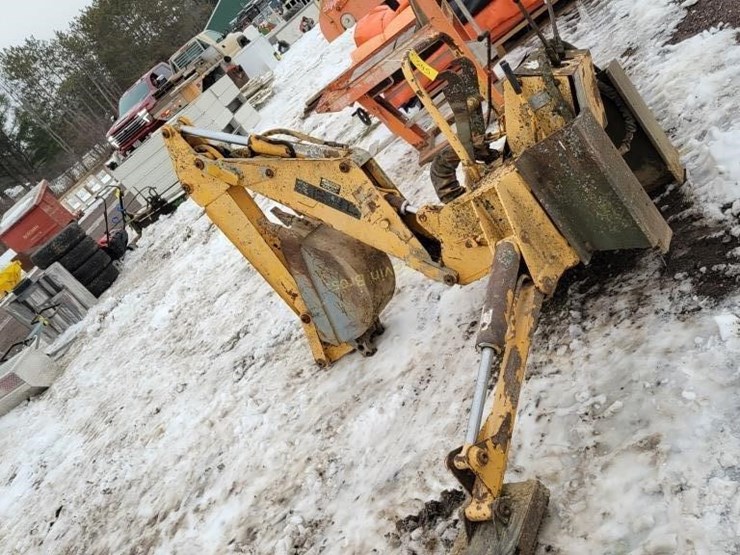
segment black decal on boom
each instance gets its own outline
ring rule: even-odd
[[[296,179],[294,190],[299,193],[314,200],[337,210],[357,219],[361,219],[361,214],[360,209],[356,205],[341,197],[323,189],[315,186],[300,179]]]

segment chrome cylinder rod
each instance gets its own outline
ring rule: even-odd
[[[181,126],[179,129],[182,134],[185,135],[204,138],[222,142],[244,146],[249,146],[249,137],[233,134],[188,126]]]
[[[481,350],[481,359],[475,386],[474,394],[465,441],[468,446],[476,443],[478,435],[481,425],[487,390],[491,375],[491,371],[496,355],[496,351],[490,347],[483,347]]]

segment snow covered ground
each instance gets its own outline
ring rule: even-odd
[[[0,419],[0,553],[311,554],[442,553],[455,531],[455,518],[443,519],[421,532],[397,534],[395,523],[457,484],[441,464],[446,453],[461,443],[477,364],[473,335],[483,294],[482,284],[447,288],[398,265],[396,296],[383,315],[387,329],[375,358],[347,357],[326,371],[316,368],[294,316],[195,205],[187,203],[172,216],[147,229],[138,249],[127,258],[122,277],[75,331],[78,337],[61,360],[67,371],[48,392]],[[735,554],[740,552],[740,299],[736,286],[740,205],[740,50],[735,29],[712,29],[674,45],[666,44],[686,11],[678,0],[577,1],[575,10],[563,17],[561,32],[568,41],[592,48],[598,64],[618,56],[681,151],[690,176],[687,186],[665,193],[659,201],[676,230],[674,253],[664,258],[652,253],[606,257],[569,277],[546,309],[531,358],[511,459],[510,480],[537,476],[551,488],[550,510],[540,535],[542,554]],[[290,51],[277,70],[277,94],[263,110],[262,127],[290,127],[371,148],[389,137],[385,129],[368,130],[348,113],[300,118],[304,101],[345,67],[350,36],[329,45],[313,30]],[[417,168],[415,152],[396,140],[377,157],[406,194],[422,202],[434,199],[426,169]]]

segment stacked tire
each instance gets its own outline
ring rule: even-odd
[[[46,269],[57,261],[97,298],[111,286],[118,276],[118,270],[110,258],[91,237],[87,235],[77,223],[73,222],[67,226],[58,234],[35,251],[30,257],[32,262],[41,269]]]

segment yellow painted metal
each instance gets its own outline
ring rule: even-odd
[[[402,64],[402,71],[407,82],[421,102],[433,120],[436,125],[452,147],[461,161],[469,187],[480,180],[481,173],[476,161],[472,159],[466,150],[459,136],[458,136],[437,107],[429,94],[416,77],[413,71],[411,57],[414,55],[420,59],[418,55],[413,50],[408,53],[406,58]]]
[[[260,195],[395,257],[430,278],[450,284],[467,284],[491,273],[494,245],[503,239],[515,242],[526,267],[507,310],[508,332],[491,410],[473,445],[466,445],[454,461],[455,467],[475,475],[472,498],[464,513],[470,521],[491,520],[501,491],[527,358],[544,295],[551,294],[565,270],[579,263],[579,257],[548,216],[513,163],[509,161],[481,176],[481,168],[470,158],[460,140],[415,77],[412,64],[426,76],[432,75],[412,51],[401,66],[405,77],[460,158],[473,188],[448,204],[423,206],[412,213],[404,212],[405,197],[366,152],[333,144],[329,148],[310,138],[311,154],[300,153],[296,147],[266,136],[252,135],[248,148],[239,150],[239,157],[217,157],[207,148],[204,156],[192,148],[203,140],[184,137],[177,127],[164,126],[162,133],[183,187],[300,318],[314,357],[323,366],[353,350],[349,344],[327,345],[321,341],[296,284],[287,267],[276,230],[251,196]],[[508,81],[504,83],[506,135],[515,156],[566,125],[572,115],[588,108],[603,126],[606,122],[589,53],[575,50],[550,77],[535,74],[520,75],[522,94],[516,95]]]
[[[394,197],[401,203],[406,200],[375,162],[353,150],[341,151],[338,158],[291,158],[260,156],[249,158],[212,160],[196,154],[176,129],[167,127],[165,140],[173,158],[180,181],[198,203],[204,206],[213,200],[203,195],[223,194],[228,187],[246,188],[290,208],[300,214],[322,222],[377,249],[392,255],[432,279],[446,283],[468,284],[490,273],[491,245],[511,234],[515,237],[535,283],[546,293],[552,293],[559,278],[566,269],[578,264],[578,258],[539,205],[513,166],[507,165],[486,175],[474,190],[443,206],[423,206],[414,217],[402,217],[387,198]],[[441,258],[435,261],[421,242],[423,236],[438,242],[441,248]]]
[[[511,164],[505,164],[481,178],[479,164],[470,159],[461,142],[414,76],[411,57],[402,65],[407,78],[457,152],[474,187],[449,205],[420,207],[415,216],[400,214],[398,207],[407,200],[374,161],[362,151],[332,144],[330,149],[316,139],[294,136],[301,142],[314,142],[310,156],[296,151],[295,145],[269,136],[252,135],[248,148],[239,149],[239,158],[224,157],[203,138],[183,137],[176,127],[166,126],[162,132],[183,186],[298,315],[306,316],[305,305],[282,257],[278,238],[250,195],[262,195],[303,215],[324,223],[379,250],[393,256],[432,279],[448,283],[467,284],[489,274],[492,258],[492,244],[511,235],[517,244],[536,287],[547,295],[553,292],[562,272],[578,263],[578,257],[533,196],[524,180]],[[512,96],[506,105],[508,141],[522,148],[566,124],[566,118],[553,109],[555,99],[535,111],[530,100],[543,92],[552,95],[552,87],[540,76],[522,76],[524,94]],[[583,98],[596,91],[588,76],[590,57],[585,53],[569,60],[555,77],[562,99],[572,111],[577,109],[575,87],[584,87]],[[321,342],[313,324],[302,321],[315,358],[326,364],[352,349],[348,346],[331,347]],[[438,255],[428,248],[431,241],[439,246]],[[504,94],[514,94],[507,86]]]
[[[550,97],[545,81],[541,76],[528,76],[520,78],[522,93],[517,95],[508,81],[504,81],[505,118],[508,142],[513,153],[517,156],[530,147],[564,126],[567,122],[562,116],[554,112],[555,99]],[[563,76],[556,77],[558,89],[566,100],[571,98],[568,78]],[[543,106],[535,110],[531,103],[543,102]],[[568,103],[572,108],[572,100]]]
[[[519,76],[522,93],[517,95],[508,81],[504,81],[505,117],[508,142],[513,153],[518,156],[525,150],[563,127],[569,121],[557,109],[559,103],[564,103],[571,112],[576,113],[588,108],[602,125],[606,127],[606,116],[601,99],[590,53],[586,51],[571,51],[569,56],[559,68],[545,68],[545,73],[552,71],[552,76],[557,86],[556,90],[549,84],[549,79],[537,74]]]
[[[442,264],[457,271],[459,284],[470,283],[489,274],[492,260],[492,246],[506,237],[512,236],[523,256],[530,274],[538,287],[547,294],[552,294],[563,271],[578,264],[579,258],[541,207],[517,171],[511,166],[506,165],[488,174],[479,183],[477,188],[442,207],[434,206],[421,207],[417,215],[428,234],[441,240]]]
[[[214,160],[223,158],[223,154],[211,145],[207,144],[200,144],[195,147],[195,151],[202,154],[208,158]]]
[[[511,439],[517,412],[520,391],[523,383],[528,355],[543,299],[543,295],[534,284],[522,278],[512,306],[504,353],[497,382],[493,392],[493,403],[492,408],[478,435],[478,442],[462,453],[456,461],[456,466],[471,469],[476,477],[470,502],[465,509],[466,518],[472,521],[484,521],[493,519],[494,503],[501,493]]]
[[[251,135],[249,141],[249,147],[254,153],[258,155],[287,158],[291,156],[290,148],[283,142],[272,140],[256,135]]]
[[[237,185],[234,174],[219,166],[209,165],[207,171],[203,171],[206,158],[196,153],[178,132],[166,125],[163,129],[163,135],[182,186],[196,203],[203,207],[210,218],[293,311],[299,316],[313,356],[319,365],[325,366],[337,360],[354,349],[350,344],[330,345],[322,342],[308,312],[306,305],[293,278],[288,269],[280,247],[280,240],[262,211],[246,189]]]
[[[527,265],[528,270],[538,289],[548,294],[553,293],[562,274],[569,268],[576,266],[580,261],[578,255],[557,229],[534,196],[519,173],[513,170],[504,172],[495,187],[506,215],[506,219],[510,222],[512,233]]]
[[[178,174],[197,202],[205,206],[209,200],[197,200],[194,186],[208,179],[225,186],[236,186],[263,195],[304,215],[323,222],[344,233],[397,258],[436,281],[465,284],[481,278],[489,272],[491,260],[491,244],[513,233],[535,281],[547,294],[553,291],[559,277],[566,269],[578,263],[578,258],[534,199],[518,173],[509,166],[484,178],[476,190],[460,197],[446,206],[428,206],[420,208],[412,223],[422,235],[438,241],[441,246],[441,260],[434,261],[414,233],[407,219],[403,219],[385,197],[388,193],[405,201],[395,188],[391,189],[388,179],[374,163],[360,166],[349,156],[338,159],[277,159],[267,158],[208,160],[193,153],[184,139],[167,139],[171,152],[180,150]],[[332,190],[333,199],[356,211],[352,215],[296,191],[297,181],[308,184],[323,193]],[[204,192],[201,185],[196,195],[212,194]]]
[[[438,281],[453,283],[458,280],[455,270],[445,268],[433,260],[413,233],[368,177],[364,170],[348,157],[340,159],[280,159],[260,158],[218,161],[220,162],[203,161],[206,174],[211,175],[237,176],[234,185],[249,188],[252,192],[265,196],[306,216],[324,222],[328,225],[375,248],[403,260],[411,267]],[[308,188],[316,194],[325,194],[347,210],[342,211],[319,200],[296,191],[296,185],[304,191]]]
[[[15,288],[22,279],[22,267],[20,262],[14,261],[0,271],[0,297],[4,296]]]
[[[438,71],[422,59],[416,51],[412,50],[408,53],[408,58],[409,60],[419,72],[421,72],[425,77],[431,81],[435,81],[439,75]]]

